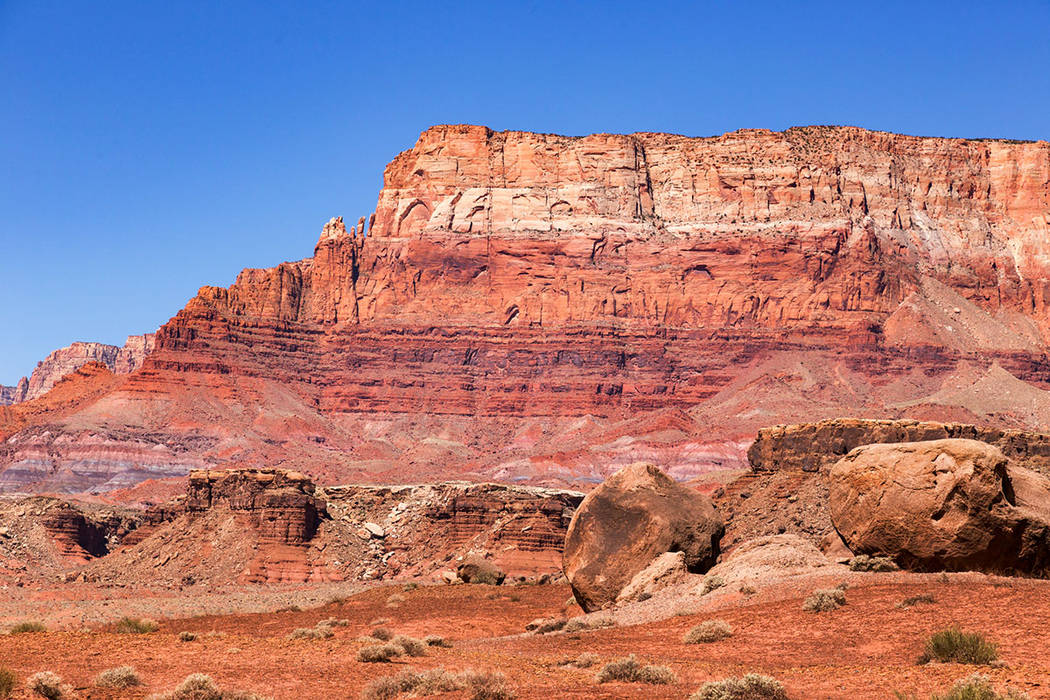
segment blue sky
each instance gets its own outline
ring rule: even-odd
[[[51,350],[79,339],[118,343],[128,334],[154,330],[177,312],[202,284],[229,285],[242,267],[268,266],[310,255],[322,223],[335,214],[353,220],[374,210],[384,165],[432,123],[482,123],[495,128],[564,133],[659,131],[705,136],[745,127],[783,128],[806,124],[845,124],[921,135],[1050,139],[1050,2],[721,3],[557,2],[414,3],[78,1],[0,0],[0,383],[13,384]]]

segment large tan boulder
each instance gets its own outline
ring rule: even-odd
[[[834,526],[851,550],[858,554],[883,554],[891,556],[902,566],[919,570],[962,569],[1040,573],[1050,566],[1050,479],[1008,462],[998,447],[965,438],[919,442],[869,445],[856,448],[834,465],[828,474],[829,508]]]
[[[708,497],[675,482],[654,465],[637,463],[622,469],[585,497],[569,524],[563,558],[564,570],[581,607],[588,612],[611,605],[633,578],[666,552],[682,552],[687,570],[702,573],[716,563],[724,524]]]

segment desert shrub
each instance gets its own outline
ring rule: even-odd
[[[596,654],[588,652],[584,652],[574,659],[570,658],[559,663],[560,666],[569,666],[577,668],[590,668],[598,664],[601,658]]]
[[[567,621],[562,628],[563,631],[568,633],[586,630],[605,628],[615,626],[615,621],[610,617],[596,617],[592,618],[580,617]]]
[[[60,700],[69,696],[72,694],[72,689],[69,685],[65,684],[60,676],[52,672],[45,671],[36,673],[27,680],[27,688],[34,693],[50,700]]]
[[[178,636],[179,640],[183,642],[188,642],[197,641],[198,637],[197,633],[189,631],[181,631]]]
[[[391,643],[386,643],[382,644],[374,644],[365,646],[359,649],[357,655],[358,661],[369,663],[378,663],[389,662],[393,659],[403,656],[404,652],[401,646]]]
[[[942,695],[934,693],[929,700],[1031,700],[1025,692],[1009,689],[1002,693],[997,692],[987,677],[976,673],[968,677],[957,681],[948,692]],[[899,700],[915,700],[917,696],[896,691],[894,695]]]
[[[133,666],[121,666],[102,671],[95,679],[95,685],[104,688],[116,688],[120,689],[133,687],[142,685],[144,683]]]
[[[496,672],[478,672],[468,671],[462,674],[467,688],[470,693],[471,700],[514,700],[516,694],[507,686],[504,674]]]
[[[317,623],[318,626],[337,627],[344,627],[349,625],[349,620],[345,619],[339,619],[332,617],[334,618],[328,618]]]
[[[195,673],[188,676],[172,691],[167,693],[148,696],[146,700],[270,700],[251,692],[221,689],[207,674]]]
[[[407,592],[415,590],[419,588],[419,584],[415,582],[410,582],[402,585],[402,590]]]
[[[537,634],[545,634],[562,630],[566,625],[568,621],[563,618],[540,618],[531,622],[526,625],[526,629],[532,631]]]
[[[400,647],[405,655],[413,657],[420,657],[426,655],[426,651],[427,647],[426,643],[421,640],[403,635],[398,635],[389,641],[392,644]]]
[[[847,603],[844,591],[837,589],[833,589],[817,590],[807,597],[803,604],[803,610],[810,612],[822,612],[834,610]]]
[[[988,664],[998,659],[997,645],[988,641],[980,633],[967,633],[955,628],[949,628],[937,632],[928,639],[918,663],[927,663],[931,661],[949,662],[979,665]]]
[[[0,667],[0,698],[8,698],[12,693],[17,683],[17,679],[13,671],[5,667]]]
[[[653,594],[648,591],[644,591],[639,593],[636,598],[637,602],[644,602],[652,598]]]
[[[511,700],[515,695],[506,687],[504,677],[497,673],[480,673],[468,670],[460,673],[450,672],[440,668],[421,671],[408,669],[397,674],[375,680],[364,689],[360,696],[362,700],[391,700],[402,695],[423,696],[469,689],[473,700]]]
[[[597,675],[597,683],[603,683],[614,681],[655,684],[669,684],[675,682],[676,676],[668,667],[642,664],[633,655],[613,661],[605,665]]]
[[[701,594],[706,595],[712,591],[725,586],[726,584],[723,578],[717,575],[709,575],[704,578]]]
[[[688,631],[682,641],[687,644],[710,643],[718,641],[732,636],[733,631],[731,626],[726,621],[716,619],[706,621]]]
[[[386,603],[387,607],[397,607],[406,600],[405,596],[396,593],[391,595],[387,598]]]
[[[312,628],[297,628],[288,635],[288,639],[327,639],[335,636],[330,627],[322,625]]]
[[[438,635],[427,635],[423,640],[426,645],[430,647],[452,648],[452,643],[443,637]]]
[[[739,589],[740,593],[747,596],[753,595],[758,592],[753,586],[747,585],[742,585]]]
[[[907,609],[921,603],[928,604],[936,603],[934,596],[930,594],[920,594],[906,598],[897,604],[896,607],[902,609]]]
[[[848,563],[849,568],[853,571],[868,572],[886,572],[899,570],[899,566],[889,556],[871,556],[862,554],[852,558]]]
[[[788,700],[788,696],[782,684],[773,678],[757,674],[751,673],[739,678],[728,678],[723,680],[704,683],[697,692],[690,696],[689,700]]]
[[[20,634],[46,632],[47,630],[45,625],[37,621],[24,621],[14,625],[9,631],[10,634]]]
[[[394,637],[393,633],[388,629],[384,627],[377,627],[371,631],[370,636],[381,641],[388,641]]]
[[[145,634],[155,632],[159,627],[158,623],[150,619],[141,619],[125,617],[117,622],[114,631],[118,633],[131,634]]]

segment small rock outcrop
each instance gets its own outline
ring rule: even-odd
[[[748,451],[748,459],[753,469],[758,472],[793,470],[816,472],[833,464],[856,447],[869,444],[902,443],[949,439],[977,440],[998,447],[1007,458],[1024,462],[1033,468],[1050,475],[1050,434],[1016,430],[1006,430],[960,423],[943,423],[931,421],[838,418],[811,423],[773,426],[761,429]]]
[[[999,448],[980,441],[957,439],[892,444],[874,444],[856,448],[832,467],[828,475],[830,517],[836,529],[853,553],[890,555],[902,566],[919,570],[952,570],[975,569],[984,571],[1042,573],[1050,567],[1050,478],[1009,463]]]
[[[563,558],[565,573],[582,608],[588,612],[611,605],[632,579],[665,552],[683,552],[686,569],[693,572],[702,572],[714,565],[719,553],[719,543],[725,527],[709,498],[675,482],[653,464],[637,463],[622,469],[586,496],[569,525]]]

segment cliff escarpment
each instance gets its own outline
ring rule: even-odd
[[[86,435],[102,436],[110,444],[154,445],[174,472],[205,463],[277,464],[307,471],[321,480],[415,481],[460,475],[550,483],[595,480],[637,459],[656,460],[681,479],[719,468],[743,468],[748,437],[764,425],[847,415],[961,421],[1021,429],[1050,421],[1047,301],[1050,285],[1050,144],[910,137],[839,126],[740,131],[706,139],[647,133],[567,137],[439,125],[387,166],[375,213],[348,229],[339,217],[326,224],[311,258],[241,273],[229,288],[206,287],[156,334],[155,349],[115,391],[45,429],[42,421],[3,433],[48,455],[8,448],[0,469],[24,469],[27,462],[53,474]]]

